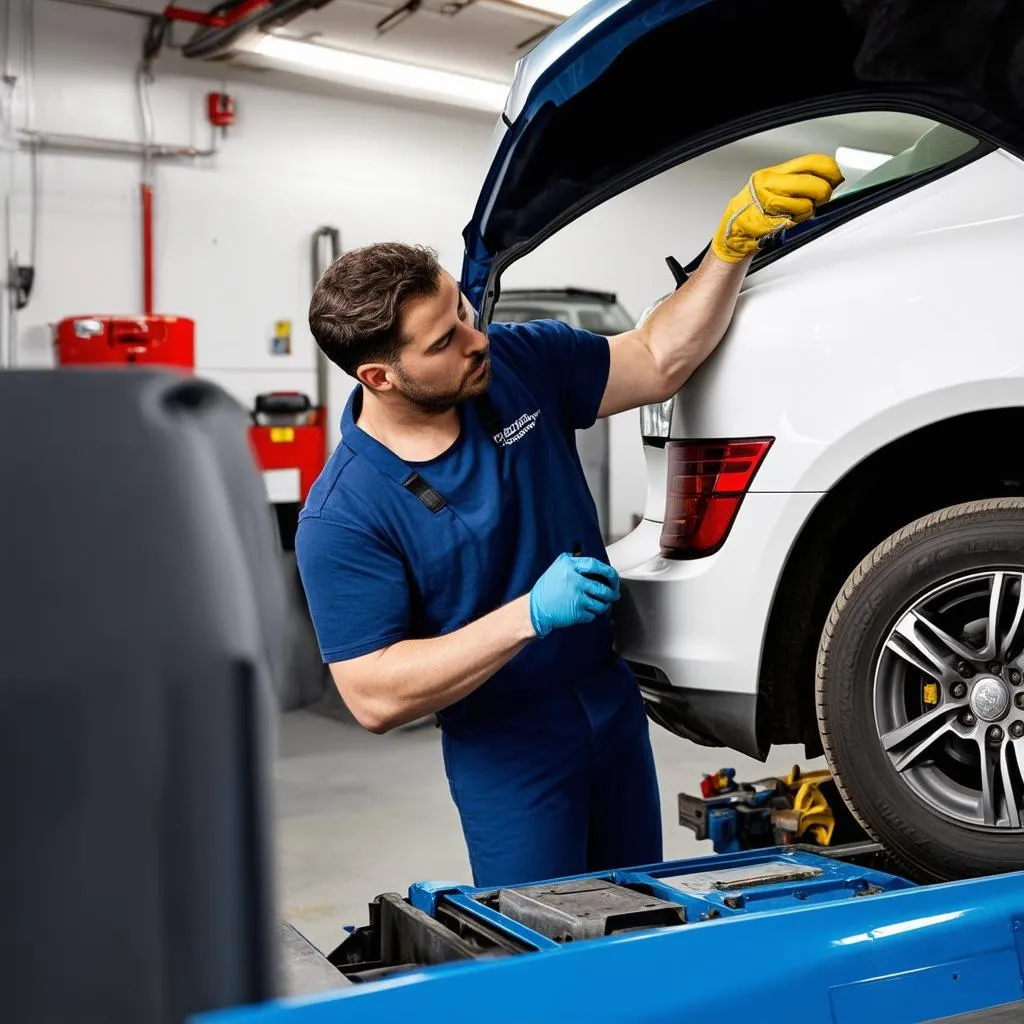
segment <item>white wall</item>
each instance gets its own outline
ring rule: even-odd
[[[209,65],[187,66],[172,55],[157,62],[151,93],[156,141],[208,146],[210,135],[205,119],[205,93],[226,84],[236,101],[237,120],[216,157],[191,164],[158,164],[155,173],[155,311],[185,315],[197,320],[197,368],[247,402],[259,391],[287,387],[314,389],[314,345],[306,320],[311,284],[310,234],[322,224],[338,226],[345,249],[385,238],[435,245],[446,267],[458,277],[462,258],[462,229],[470,215],[487,162],[494,118],[444,108],[359,100],[344,94],[264,84],[286,78]],[[52,365],[50,325],[64,317],[88,312],[137,313],[142,309],[139,163],[131,158],[44,152],[38,158],[40,212],[36,286],[30,304],[17,315],[15,349],[18,366]],[[36,53],[31,127],[41,130],[141,140],[134,81],[144,21],[117,14],[42,0],[36,6]],[[14,158],[12,246],[26,253],[30,231],[30,157],[22,152]],[[293,322],[293,355],[270,354],[274,323],[281,318]],[[353,381],[332,367],[331,399],[334,427]],[[18,128],[27,126],[24,77],[13,109]]]

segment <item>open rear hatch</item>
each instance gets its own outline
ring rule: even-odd
[[[1024,154],[1024,8],[1015,0],[596,0],[557,28],[519,64],[496,135],[493,158],[465,236],[462,288],[485,324],[489,321],[502,271],[564,225],[618,193],[692,157],[753,133],[824,114],[880,109],[917,114],[957,126],[1019,155]]]

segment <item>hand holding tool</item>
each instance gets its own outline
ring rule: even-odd
[[[729,203],[711,244],[712,251],[725,262],[737,263],[757,250],[762,240],[784,229],[811,218],[818,206],[830,199],[835,188],[845,180],[837,164],[832,158],[822,154],[808,154],[775,166],[755,171],[744,187]]]

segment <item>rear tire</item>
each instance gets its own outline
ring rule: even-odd
[[[825,754],[844,801],[867,832],[923,881],[938,881],[1024,869],[1024,831],[1019,826],[1023,761],[1000,777],[1001,809],[989,824],[957,820],[927,799],[927,787],[914,779],[926,778],[934,793],[942,794],[942,743],[960,744],[958,756],[978,750],[963,722],[970,722],[971,683],[961,683],[953,650],[949,675],[936,671],[939,689],[924,696],[921,714],[934,710],[934,721],[950,729],[925,728],[920,735],[936,733],[937,739],[898,770],[893,737],[898,729],[880,724],[880,687],[896,685],[884,681],[882,655],[903,665],[887,641],[929,595],[971,580],[993,572],[992,590],[1006,586],[1008,614],[1024,599],[1024,577],[1019,585],[1016,574],[1024,573],[1024,499],[981,500],[947,508],[909,524],[874,549],[853,571],[833,604],[819,644],[816,671],[816,711]],[[1024,711],[1014,702],[1024,687],[1009,682],[1024,669],[1019,635],[1001,666],[1011,707],[997,723],[1008,738],[1023,728]],[[903,667],[909,690],[896,691],[888,706],[913,703],[914,669]],[[968,802],[958,788],[974,769],[965,761],[964,774],[946,788],[965,806]],[[1024,744],[1010,745],[1009,758],[1020,757]],[[909,711],[909,722],[916,727],[917,713]],[[888,753],[879,733],[887,735]],[[916,732],[908,746],[917,747]],[[929,703],[937,691],[939,704]],[[990,730],[987,717],[980,727]]]

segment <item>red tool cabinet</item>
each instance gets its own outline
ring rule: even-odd
[[[299,392],[278,391],[257,395],[252,416],[253,424],[249,429],[251,444],[259,464],[264,471],[293,469],[299,472],[297,501],[304,502],[313,483],[323,468],[325,453],[325,424],[324,408],[313,405],[308,396]]]
[[[54,341],[58,365],[137,364],[158,367],[173,367],[193,371],[195,363],[195,322],[189,318],[165,315],[155,316],[82,315],[63,319],[56,326]]]

